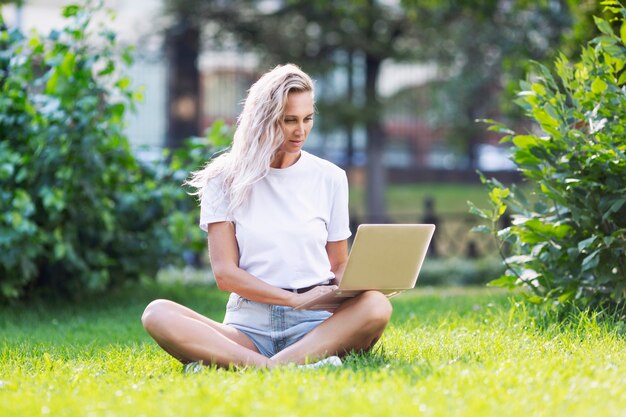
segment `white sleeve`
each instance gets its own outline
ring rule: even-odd
[[[228,204],[221,186],[222,181],[218,178],[211,178],[203,190],[203,194],[200,205],[200,216],[199,227],[206,232],[208,228],[208,224],[217,222],[228,221],[232,221],[232,217],[227,215],[227,208]]]
[[[349,191],[347,177],[345,171],[341,171],[341,175],[337,176],[333,190],[334,194],[331,199],[331,212],[327,226],[328,233],[327,242],[338,241],[346,239],[352,235],[349,226]]]

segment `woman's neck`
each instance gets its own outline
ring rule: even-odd
[[[294,164],[298,161],[301,156],[301,152],[295,153],[290,153],[282,151],[278,151],[275,155],[270,165],[272,169],[273,168],[280,169],[286,168]]]

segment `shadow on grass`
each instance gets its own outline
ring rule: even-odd
[[[343,359],[343,366],[338,369],[349,370],[360,375],[365,380],[379,375],[400,374],[414,382],[424,379],[432,375],[436,368],[430,361],[420,358],[416,358],[410,361],[391,356],[384,352],[384,345],[378,344],[372,352],[362,353],[354,353],[347,356]]]

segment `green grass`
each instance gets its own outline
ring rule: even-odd
[[[349,357],[342,368],[306,370],[289,367],[271,371],[251,370],[234,371],[211,369],[191,376],[181,373],[181,366],[158,348],[141,329],[139,318],[144,305],[153,298],[166,297],[182,302],[220,321],[226,296],[213,287],[146,284],[127,288],[108,296],[95,297],[76,303],[35,303],[0,307],[0,416],[234,416],[411,416],[606,416],[623,415],[626,407],[626,345],[620,325],[597,321],[588,314],[581,314],[561,326],[528,313],[528,306],[506,293],[484,289],[418,289],[395,298],[393,320],[374,354]]]
[[[425,184],[412,184],[390,185],[387,189],[385,194],[388,214],[402,218],[406,216],[413,216],[417,219],[422,218],[424,211],[424,199],[428,197],[434,199],[434,206],[436,213],[445,215],[450,214],[468,214],[467,200],[471,201],[479,207],[485,208],[488,206],[487,199],[488,190],[486,186],[481,184],[423,183]],[[350,191],[350,198],[351,212],[361,217],[365,214],[365,198],[363,188],[354,186]]]

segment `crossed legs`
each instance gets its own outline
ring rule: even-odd
[[[201,361],[205,364],[215,364],[222,367],[228,367],[230,363],[241,366],[249,366],[268,367],[272,364],[269,359],[259,353],[252,341],[240,331],[232,327],[214,321],[184,306],[168,300],[155,300],[147,306],[141,318],[144,328],[164,350],[183,363]]]
[[[166,300],[155,300],[147,306],[142,317],[142,322],[146,330],[164,350],[183,363],[201,361],[205,364],[214,364],[221,367],[238,366],[272,367],[289,362],[301,364],[308,360],[334,355],[342,356],[352,351],[365,351],[370,349],[380,337],[391,316],[392,307],[385,295],[375,291],[369,291],[345,302],[335,311],[333,315],[297,342],[270,358],[261,355],[251,340],[237,329],[209,319],[182,305]]]

